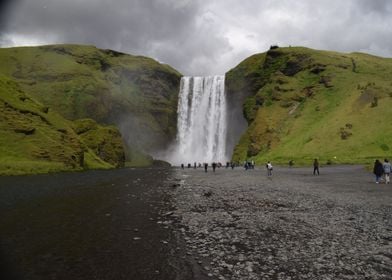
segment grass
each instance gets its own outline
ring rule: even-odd
[[[244,104],[244,111],[250,125],[236,146],[233,156],[233,160],[253,159],[258,163],[263,163],[269,160],[286,165],[290,159],[299,164],[311,164],[313,159],[317,158],[323,163],[366,163],[373,162],[375,158],[391,157],[392,122],[388,121],[392,116],[392,84],[390,80],[392,73],[392,59],[377,57],[359,53],[347,54],[299,48],[279,48],[278,50],[254,56],[251,60],[246,60],[229,72],[228,81],[229,92],[236,92],[230,88],[231,84],[245,92],[248,96]],[[258,80],[258,88],[253,87],[254,80]],[[242,75],[245,71],[251,80]]]
[[[72,127],[73,123],[65,119],[53,110],[38,102],[24,91],[17,82],[0,75],[0,175],[11,175],[68,171],[78,171],[86,169],[105,169],[114,167],[114,163],[95,152],[93,146],[77,134]],[[111,128],[104,128],[97,125],[96,131],[107,130],[111,131],[112,136],[106,138],[96,135],[98,139],[104,140],[109,144],[114,142],[114,140],[121,141],[121,137],[114,134],[119,132]]]
[[[146,57],[129,55],[109,50],[98,49],[93,46],[73,45],[67,45],[52,45],[36,47],[0,48],[0,73],[18,82],[23,90],[29,93],[33,98],[59,113],[67,119],[72,120],[88,118],[93,119],[99,123],[114,125],[120,128],[128,151],[127,160],[136,165],[143,164],[151,157],[145,154],[154,150],[163,149],[175,137],[176,124],[177,97],[181,74],[169,66]],[[139,136],[128,132],[135,130],[143,131],[148,136],[149,140],[141,141]],[[131,158],[131,154],[141,150],[140,156]]]
[[[84,144],[90,149],[104,161],[116,167],[124,167],[124,153],[123,144],[122,140],[121,135],[116,127],[110,126],[106,126],[104,127],[97,124],[94,120],[90,119],[81,119],[73,122],[73,127],[75,131],[79,136]]]

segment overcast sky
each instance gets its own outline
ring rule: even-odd
[[[174,67],[185,75],[204,75],[223,74],[247,57],[253,54],[266,51],[270,45],[277,44],[281,46],[304,46],[312,48],[347,52],[360,51],[388,57],[392,57],[392,1],[386,0],[236,0],[51,0],[11,0],[9,5],[0,4],[0,43],[1,47],[61,43],[93,44],[100,48],[108,48],[132,54],[149,56]]]

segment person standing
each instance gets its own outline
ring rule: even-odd
[[[316,171],[318,176],[319,174],[319,163],[317,159],[314,159],[313,165],[314,169],[313,171],[313,175],[316,175]]]
[[[215,162],[212,163],[213,172],[215,172],[216,166],[217,168],[217,163]]]
[[[385,182],[387,184],[391,183],[390,182],[390,173],[392,172],[392,168],[391,164],[388,159],[384,159],[383,167]]]
[[[374,164],[373,173],[375,174],[376,178],[376,183],[379,184],[382,176],[384,172],[384,169],[382,163],[377,159]]]
[[[266,165],[267,171],[267,175],[268,177],[272,176],[272,173],[273,167],[270,161],[268,161],[268,163]]]
[[[204,169],[206,173],[208,168],[208,163],[204,163]]]

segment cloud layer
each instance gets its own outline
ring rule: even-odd
[[[173,66],[185,75],[203,75],[222,74],[250,55],[267,50],[270,45],[298,45],[314,48],[348,52],[355,51],[367,52],[382,56],[392,57],[392,1],[384,0],[308,0],[300,1],[282,0],[278,1],[268,0],[215,0],[210,1],[194,0],[118,0],[114,1],[100,0],[15,0],[7,5],[1,5],[0,24],[0,46],[8,46],[65,43],[93,44],[101,48],[109,48],[133,54],[146,55]]]

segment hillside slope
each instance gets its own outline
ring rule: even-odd
[[[121,137],[117,129],[96,125],[95,130],[99,136],[98,139],[105,139],[107,143],[115,147],[116,152],[105,157],[93,150],[94,145],[78,136],[73,128],[74,124],[47,107],[36,101],[32,97],[25,93],[17,83],[0,75],[0,175],[10,175],[53,172],[62,171],[75,171],[94,168],[105,169],[124,165],[124,151],[122,147]],[[101,137],[103,131],[111,130],[110,137]]]
[[[392,58],[382,58],[360,53],[347,54],[296,47],[272,49],[265,53],[255,55],[248,58],[226,74],[226,87],[231,108],[243,103],[243,114],[249,126],[242,127],[243,133],[234,151],[233,160],[255,159],[259,164],[269,160],[280,163],[286,163],[290,160],[302,164],[309,164],[313,158],[319,158],[322,163],[368,163],[379,157],[392,156]]]
[[[48,45],[50,46],[7,48],[0,49],[0,73],[16,80],[21,86],[26,91],[39,101],[60,113],[64,117],[71,120],[86,118],[90,118],[100,123],[116,125],[120,130],[128,147],[127,159],[135,164],[145,164],[149,157],[143,156],[144,152],[151,153],[164,148],[175,137],[176,129],[176,115],[178,90],[181,75],[169,66],[157,62],[149,58],[138,56],[134,56],[109,50],[101,50],[92,46],[72,45]]]

